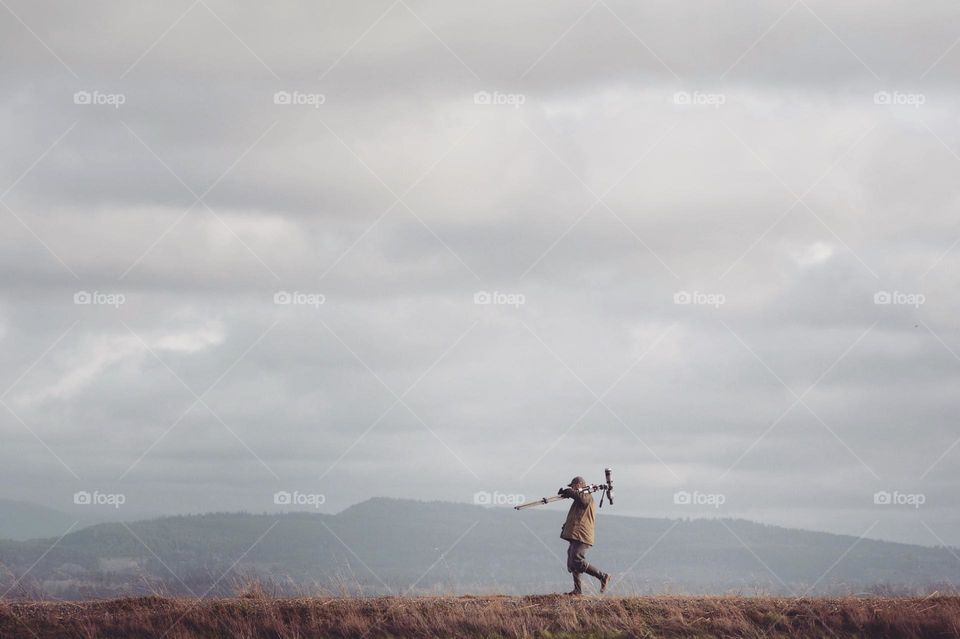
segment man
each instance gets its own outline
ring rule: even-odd
[[[566,488],[559,489],[558,494],[573,501],[562,529],[561,538],[569,542],[567,557],[567,570],[573,575],[574,589],[568,595],[582,595],[581,574],[585,573],[600,580],[600,593],[605,592],[610,580],[610,575],[602,572],[585,561],[585,553],[595,542],[595,502],[591,492],[580,492],[588,485],[582,477],[576,476]]]

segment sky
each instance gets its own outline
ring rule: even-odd
[[[214,511],[340,510],[374,495],[501,505],[551,494],[577,474],[597,483],[613,467],[617,514],[662,517],[738,517],[773,524],[930,545],[960,545],[959,294],[960,6],[956,2],[645,2],[572,0],[473,3],[423,0],[254,3],[195,0],[127,3],[0,1],[0,129],[5,144],[0,161],[0,496],[103,517]]]

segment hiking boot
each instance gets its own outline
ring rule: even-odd
[[[601,571],[595,567],[587,564],[585,572],[589,575],[599,580],[600,582],[600,593],[604,593],[611,579],[610,575]]]

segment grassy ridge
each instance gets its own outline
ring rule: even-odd
[[[872,637],[960,637],[960,597],[933,596],[922,598],[853,598],[689,597],[674,596],[606,598],[550,596],[535,596],[331,598],[277,599],[262,597],[199,600],[150,597],[78,603],[52,602],[0,603],[0,638],[123,638],[268,637],[272,638],[491,637]]]

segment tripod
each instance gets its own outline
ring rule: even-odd
[[[613,494],[612,471],[608,467],[605,472],[606,483],[589,485],[574,491],[578,494],[591,493],[602,491],[600,498],[600,507],[602,508],[605,496],[609,504],[613,505]],[[550,497],[546,497],[515,506],[514,509],[521,510],[527,508],[546,504],[567,498],[560,494]]]

